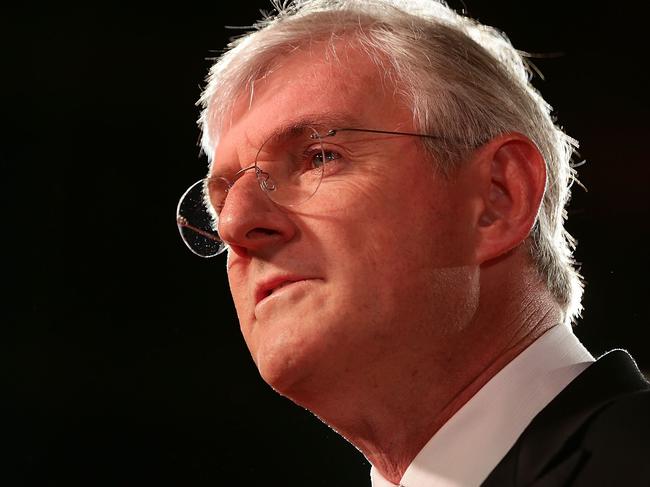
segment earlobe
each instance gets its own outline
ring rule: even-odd
[[[544,160],[536,145],[529,138],[517,133],[508,133],[493,139],[477,151],[475,162],[479,181],[480,200],[482,204],[477,220],[478,239],[476,249],[476,260],[481,263],[494,259],[508,252],[523,242],[528,236],[535,221],[544,192],[546,180],[546,169]]]

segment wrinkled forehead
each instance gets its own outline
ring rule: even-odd
[[[289,54],[278,56],[267,62],[257,75],[238,90],[213,122],[218,122],[218,127],[211,127],[213,151],[226,134],[236,130],[243,120],[251,120],[250,114],[262,105],[265,113],[256,112],[254,126],[248,130],[247,137],[252,145],[258,145],[273,135],[271,131],[286,131],[298,126],[328,123],[339,126],[348,125],[354,126],[363,122],[364,114],[372,114],[389,99],[392,104],[396,104],[396,91],[390,77],[378,67],[377,61],[352,43],[340,40],[333,43],[318,42],[295,49]]]

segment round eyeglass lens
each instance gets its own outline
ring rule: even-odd
[[[322,129],[310,126],[300,126],[280,133],[268,139],[258,151],[254,165],[244,168],[234,175],[230,183],[225,177],[214,176],[197,181],[186,191],[179,201],[176,220],[182,239],[193,253],[202,257],[212,257],[221,253],[226,249],[226,245],[218,235],[218,221],[221,210],[224,206],[228,192],[247,171],[254,170],[259,186],[272,202],[285,207],[296,206],[305,202],[315,194],[321,183],[325,169],[327,152],[321,139]]]
[[[258,181],[262,189],[272,201],[281,206],[297,206],[307,201],[315,194],[321,183],[326,161],[326,153],[321,138],[322,128],[310,126],[300,126],[279,134],[268,139],[258,151],[255,163]]]
[[[216,205],[219,209],[223,201],[214,200],[221,194],[224,199],[228,185],[226,181],[221,178],[205,178],[193,184],[181,198],[178,205],[176,218],[178,227],[183,240],[194,254],[207,258],[217,255],[225,250],[226,246],[219,236],[217,230],[218,215],[213,209]],[[214,204],[210,203],[211,197]]]

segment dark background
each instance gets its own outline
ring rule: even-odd
[[[223,25],[249,25],[268,4],[257,0],[226,14],[220,5],[138,9],[128,6],[13,10],[2,15],[4,129],[1,144],[4,252],[1,350],[3,427],[0,436],[11,452],[0,460],[7,485],[264,485],[264,479],[279,485],[368,485],[368,465],[361,455],[307,412],[280,397],[261,381],[243,344],[227,290],[224,259],[202,260],[185,250],[174,223],[175,204],[182,191],[205,173],[205,160],[199,158],[196,103],[210,60],[235,32]],[[629,349],[642,369],[650,370],[647,293],[648,187],[650,172],[646,147],[650,133],[646,42],[640,2],[618,3],[605,9],[592,2],[531,2],[465,0],[470,15],[506,31],[517,48],[547,56],[534,61],[546,77],[534,82],[554,107],[560,125],[581,142],[580,177],[588,192],[576,186],[567,227],[580,243],[576,254],[587,282],[584,316],[575,331],[596,356],[616,346]]]

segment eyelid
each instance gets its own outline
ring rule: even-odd
[[[334,144],[330,142],[326,141],[320,141],[318,144],[318,150],[321,150],[326,153],[329,152],[339,154],[341,158],[346,157],[347,152],[345,148],[338,144]]]

